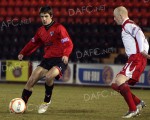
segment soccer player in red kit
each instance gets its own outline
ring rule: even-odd
[[[123,68],[117,75],[114,80],[111,86],[112,86],[112,88],[120,93],[124,98],[129,108],[129,111],[122,117],[125,118],[130,118],[138,115],[140,110],[144,107],[145,107],[145,102],[142,100],[141,100],[131,92],[129,85],[132,85],[137,84],[135,83],[139,81],[140,76],[144,70],[147,63],[147,59],[150,59],[150,55],[148,55],[149,45],[140,27],[136,25],[133,21],[130,20],[128,16],[128,12],[126,8],[122,6],[121,6],[114,9],[114,19],[118,25],[122,25],[122,39],[125,49],[125,51],[128,56],[128,60],[126,64]]]
[[[31,95],[33,86],[37,83],[39,79],[44,78],[45,80],[45,94],[44,103],[41,104],[38,110],[38,113],[43,113],[47,111],[49,104],[50,106],[51,100],[52,92],[54,84],[54,79],[59,79],[60,77],[66,69],[67,67],[69,56],[71,53],[73,48],[73,44],[65,28],[60,24],[52,20],[53,14],[52,8],[48,6],[43,6],[45,7],[41,7],[40,12],[39,12],[43,26],[40,27],[37,31],[35,35],[26,45],[21,51],[18,56],[18,60],[22,60],[24,56],[26,56],[30,55],[38,48],[42,46],[44,46],[44,53],[45,53],[43,57],[44,58],[38,66],[32,73],[28,80],[22,93],[22,99],[27,103],[29,98]]]

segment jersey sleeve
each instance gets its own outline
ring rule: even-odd
[[[65,26],[59,25],[58,27],[58,31],[60,36],[61,44],[62,44],[64,49],[63,50],[63,56],[68,56],[68,58],[71,53],[73,48],[73,44],[71,38],[70,39],[69,35],[67,31],[64,27]]]
[[[36,52],[36,49],[43,45],[43,44],[39,36],[39,35],[38,31],[33,38],[29,41],[21,51],[20,54],[24,55],[25,56],[31,55],[35,50]]]
[[[148,43],[146,38],[145,37],[145,36],[140,27],[135,24],[131,23],[128,23],[125,27],[126,32],[128,33],[137,40],[140,52],[143,52],[145,49],[146,53],[148,51],[147,48],[145,48]]]

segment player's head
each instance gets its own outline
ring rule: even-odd
[[[53,12],[51,7],[49,6],[45,6],[41,7],[39,12],[43,25],[47,25],[51,23],[53,15]]]
[[[121,6],[114,9],[114,19],[118,25],[121,25],[126,18],[128,18],[128,13],[127,9],[123,6]]]

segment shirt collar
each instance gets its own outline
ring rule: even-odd
[[[129,20],[129,18],[127,18],[123,21],[122,26],[124,24],[126,20]]]
[[[55,22],[56,21],[54,21],[53,21],[49,24],[44,26],[47,31]]]

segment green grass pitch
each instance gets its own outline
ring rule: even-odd
[[[99,87],[90,87],[74,86],[70,86],[56,85],[54,88],[52,99],[52,103],[47,112],[43,114],[38,114],[37,112],[38,106],[42,103],[44,95],[44,85],[35,85],[32,96],[30,98],[28,103],[28,107],[25,113],[23,114],[11,114],[8,109],[9,103],[11,99],[21,96],[22,90],[24,86],[24,84],[0,84],[0,120],[122,120],[121,116],[125,114],[126,113],[128,109],[126,104],[124,101],[123,97],[109,88]],[[150,91],[148,90],[136,89],[132,89],[133,93],[137,95],[145,101],[147,105],[147,107],[143,109],[140,116],[130,119],[137,120],[150,120]]]

